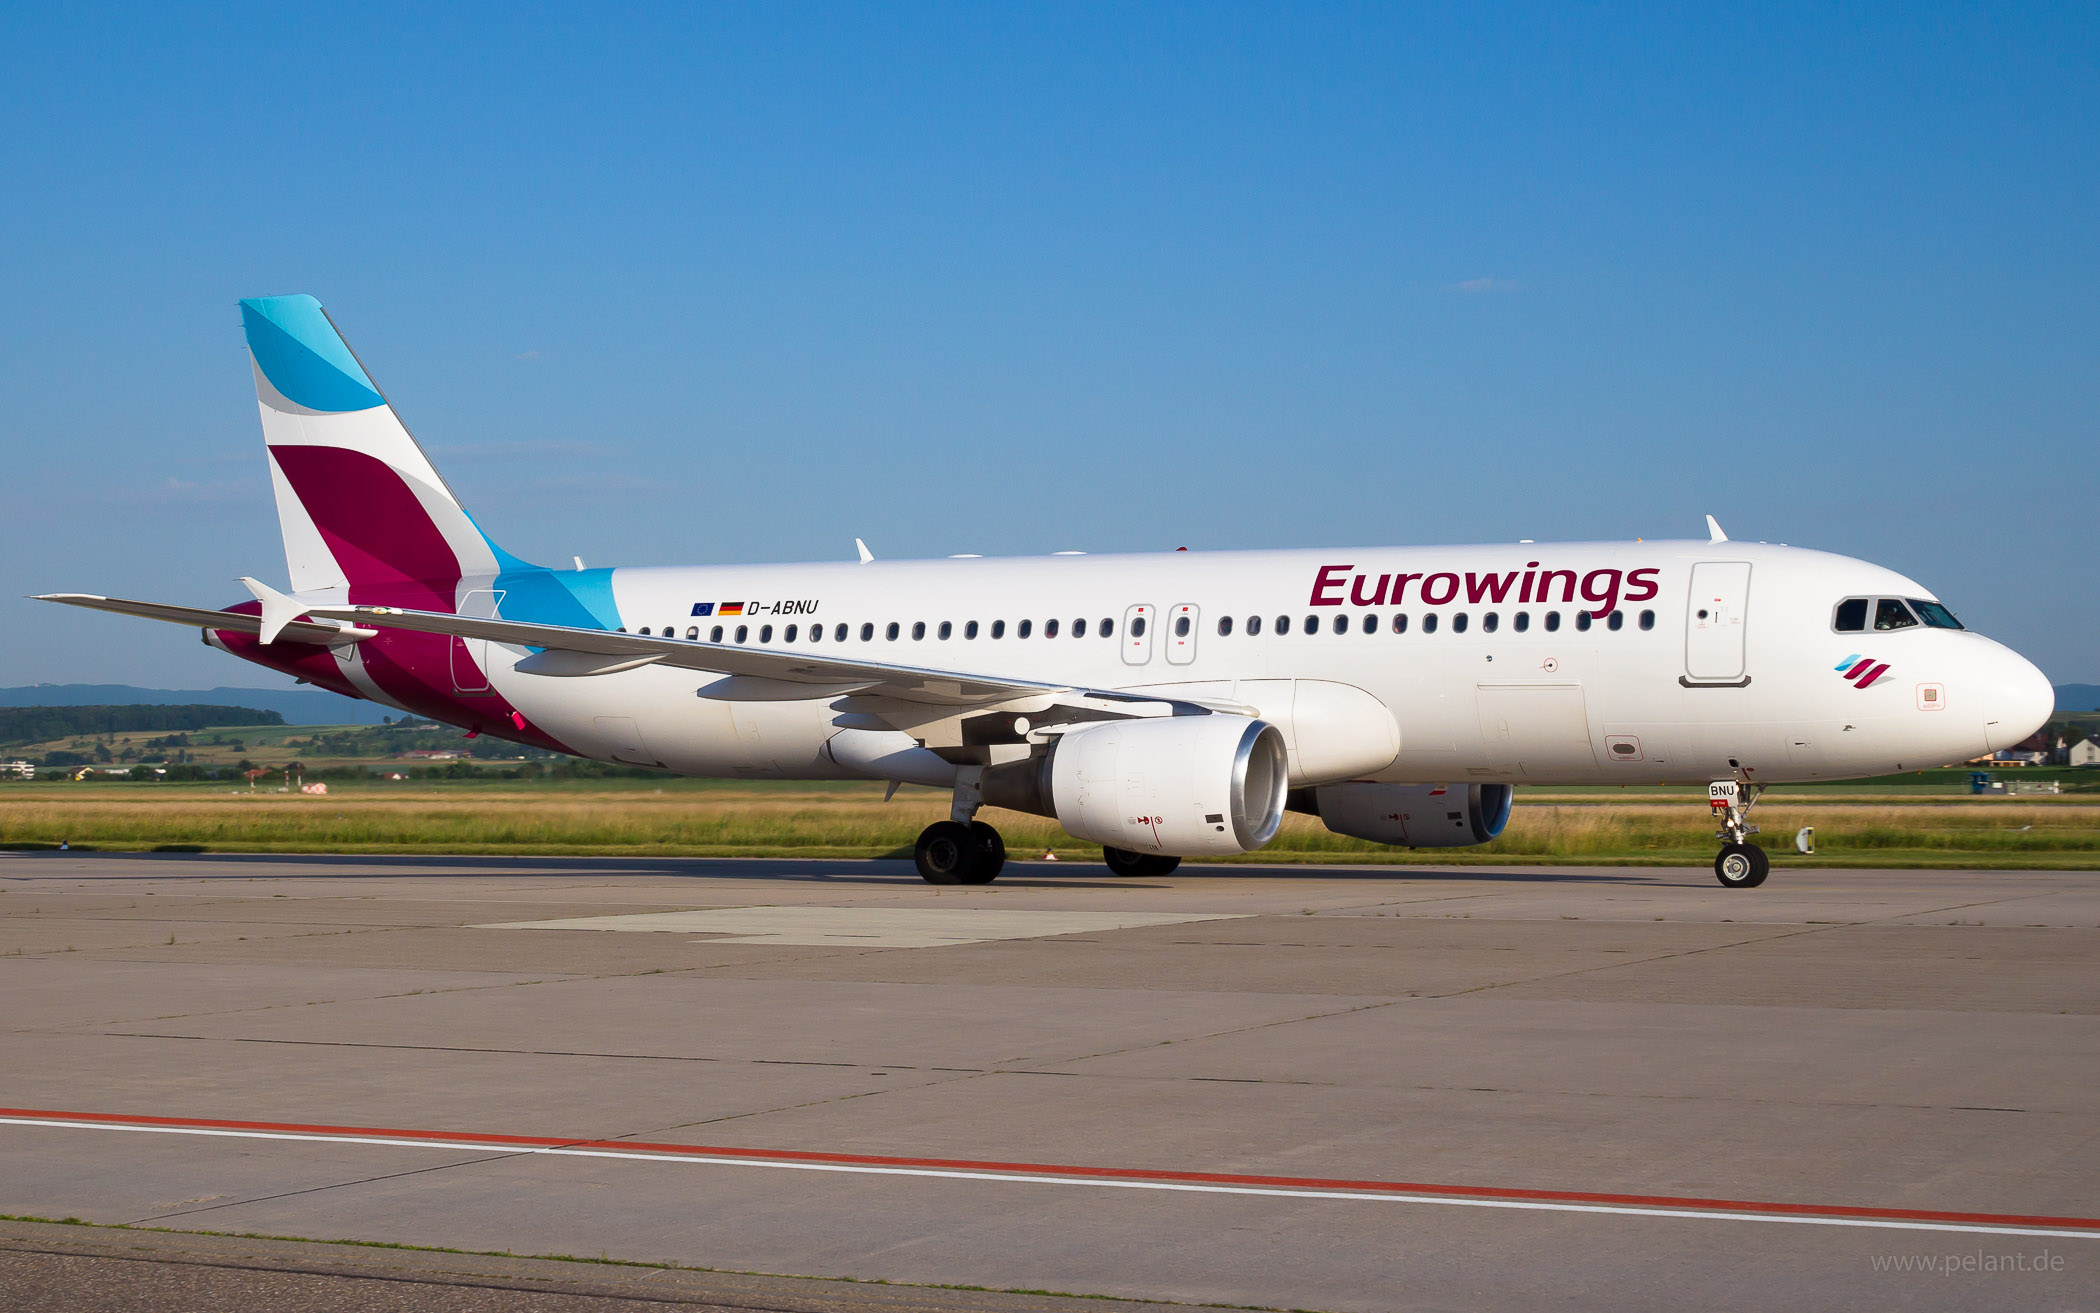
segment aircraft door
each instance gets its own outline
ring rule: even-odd
[[[455,693],[466,696],[485,696],[492,692],[487,672],[490,656],[488,640],[455,637],[450,640],[450,668]],[[504,592],[488,590],[473,590],[464,595],[457,609],[457,615],[486,618],[496,618]]]
[[[1693,566],[1687,602],[1685,684],[1745,685],[1745,628],[1751,571],[1750,562],[1699,562]]]
[[[1166,622],[1165,653],[1168,663],[1184,665],[1192,663],[1195,658],[1199,609],[1187,603],[1171,607]]]
[[[1123,638],[1121,646],[1123,661],[1131,665],[1142,665],[1148,663],[1152,654],[1153,640],[1152,630],[1155,617],[1155,608],[1147,604],[1134,604],[1127,608],[1123,618]]]

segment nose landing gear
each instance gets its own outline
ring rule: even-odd
[[[1770,859],[1766,851],[1749,841],[1749,836],[1760,832],[1758,827],[1747,822],[1748,813],[1765,789],[1761,784],[1743,785],[1736,780],[1714,781],[1709,787],[1710,810],[1720,826],[1715,836],[1724,842],[1714,862],[1715,876],[1725,888],[1754,888],[1764,883],[1769,873]]]

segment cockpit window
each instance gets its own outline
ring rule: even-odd
[[[1936,628],[1960,630],[1965,628],[1943,604],[1933,601],[1918,599],[1909,599],[1909,604],[1924,621],[1927,626]]]
[[[1883,598],[1876,602],[1874,626],[1876,631],[1887,631],[1916,626],[1919,622],[1901,599]]]
[[[1834,629],[1839,632],[1862,632],[1866,627],[1868,599],[1862,598],[1850,598],[1839,603],[1835,612]]]

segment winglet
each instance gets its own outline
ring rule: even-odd
[[[1710,535],[1710,542],[1719,543],[1728,541],[1728,537],[1719,524],[1714,516],[1707,514],[1705,518]]]
[[[262,645],[273,644],[285,627],[306,610],[298,601],[251,577],[242,577],[238,579],[261,604],[261,627],[257,637]]]
[[[857,549],[860,563],[865,564],[874,561],[874,556],[862,539],[856,537],[854,541]]]

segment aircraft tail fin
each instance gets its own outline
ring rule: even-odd
[[[293,593],[337,593],[346,600],[453,611],[460,579],[522,564],[509,557],[482,534],[400,420],[315,297],[287,295],[240,301]]]

